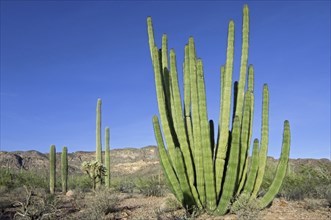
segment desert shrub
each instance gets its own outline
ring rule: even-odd
[[[120,179],[113,179],[111,182],[111,187],[112,187],[116,190],[114,191],[125,193],[133,193],[136,188],[136,184],[134,179],[132,178],[122,178]]]
[[[330,188],[331,184],[331,176],[330,171],[327,167],[319,166],[305,165],[301,165],[297,171],[288,172],[287,176],[285,178],[281,189],[279,195],[284,197],[290,200],[303,200],[304,198],[319,199],[326,199],[330,196],[331,192]]]
[[[165,200],[160,206],[158,211],[161,212],[172,212],[182,208],[182,204],[175,198],[173,197],[169,197],[165,199]]]
[[[280,190],[279,195],[287,199],[288,200],[302,200],[309,194],[310,186],[306,184],[304,179],[305,179],[302,175],[294,173],[290,173],[292,174],[287,174],[287,175],[284,179],[284,181],[281,189]]]
[[[277,196],[279,197],[283,197],[289,200],[302,200],[305,198],[310,198],[331,200],[330,198],[331,196],[331,172],[330,167],[322,163],[317,164],[307,164],[292,166],[294,165],[289,164],[289,169],[285,177],[281,188]],[[268,161],[266,168],[265,174],[261,188],[259,194],[260,196],[264,194],[267,190],[272,182],[276,168],[276,164],[272,161]]]
[[[6,169],[0,169],[0,186],[7,186],[11,185],[12,181],[13,181],[12,174]]]
[[[258,204],[256,200],[249,201],[250,197],[250,195],[248,194],[241,194],[235,201],[232,205],[230,211],[231,213],[235,213],[237,215],[238,219],[239,220],[244,220],[259,219],[259,213],[260,209]]]
[[[323,199],[317,199],[307,198],[309,199],[304,199],[304,207],[306,210],[310,210],[314,211],[320,209],[321,207],[324,208],[328,208],[329,206],[328,201]]]
[[[331,207],[331,183],[330,185],[329,183],[328,188],[329,189],[325,190],[325,194],[324,195],[329,207]]]
[[[21,197],[13,203],[15,208],[16,208],[16,212],[13,219],[56,219],[56,211],[57,213],[56,204],[56,200],[54,195],[50,195],[46,193],[46,190],[40,189],[34,189],[25,185],[24,187],[16,188],[21,190],[23,189],[25,190],[20,192]]]
[[[87,204],[87,209],[85,213],[84,211],[84,218],[87,219],[95,219],[97,220],[102,219],[108,214],[115,211],[116,206],[119,200],[118,199],[109,189],[102,187],[99,188],[101,189],[97,189],[94,194],[91,198],[85,198],[85,200]]]
[[[141,193],[146,196],[155,196],[159,197],[163,196],[166,190],[166,187],[161,176],[158,175],[156,176],[147,177],[143,178],[139,178],[136,183],[136,185],[140,192]]]
[[[87,175],[79,174],[71,174],[73,175],[69,175],[68,180],[68,189],[72,189],[79,190],[84,191],[82,192],[90,191],[92,187],[92,183],[90,179]]]
[[[273,161],[268,161],[266,165],[265,172],[261,186],[260,190],[259,195],[262,196],[268,191],[268,189],[272,182],[275,175],[276,170],[277,166],[277,163]]]
[[[48,187],[48,177],[45,176],[33,171],[22,170],[20,171],[12,171],[5,169],[1,169],[0,172],[0,186],[7,186],[9,190],[11,190],[18,187],[22,187],[24,185],[28,186],[32,188],[42,188],[47,189]]]

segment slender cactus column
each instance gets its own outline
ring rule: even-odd
[[[101,134],[101,108],[102,102],[100,98],[97,100],[96,115],[96,161],[100,162],[102,165],[102,151]],[[101,186],[102,182],[102,179],[101,176],[97,182],[97,187]]]
[[[68,153],[67,147],[63,147],[61,157],[61,172],[62,188],[62,192],[64,195],[67,191],[68,172],[68,162],[67,151]]]
[[[238,116],[237,115],[234,119],[233,127],[232,131],[231,146],[229,154],[229,158],[226,173],[225,175],[224,186],[223,186],[221,198],[216,211],[218,214],[223,215],[227,212],[229,203],[234,193],[235,188],[237,179],[238,166],[239,160],[238,161],[239,156],[240,136],[240,121]]]
[[[264,175],[265,171],[267,157],[268,145],[269,122],[269,93],[267,84],[264,84],[263,91],[262,112],[262,118],[261,139],[261,143],[259,155],[259,166],[257,174],[256,180],[252,194],[250,199],[252,200],[252,199],[256,198],[263,180]]]
[[[286,120],[284,123],[283,141],[282,146],[282,150],[280,158],[277,167],[276,173],[275,175],[272,183],[265,195],[259,200],[259,204],[261,208],[263,208],[267,206],[274,198],[278,192],[281,186],[286,173],[288,164],[290,148],[290,128],[289,121]]]
[[[224,74],[221,78],[225,80],[222,82],[221,97],[221,101],[219,123],[220,134],[217,141],[216,160],[215,164],[216,176],[216,191],[217,195],[220,195],[225,163],[226,156],[229,145],[229,135],[230,113],[231,96],[232,84],[233,64],[234,48],[234,20],[230,20],[228,28],[228,38],[226,62]]]
[[[51,145],[50,150],[49,156],[50,168],[50,183],[49,181],[50,187],[50,193],[53,194],[55,193],[56,179],[56,149],[55,145]]]
[[[106,127],[105,132],[105,164],[106,170],[105,183],[106,187],[110,188],[110,143],[109,145],[110,137],[110,131],[108,127]]]
[[[102,163],[102,152],[101,135],[101,108],[102,102],[100,98],[99,98],[97,102],[96,115],[96,160]]]

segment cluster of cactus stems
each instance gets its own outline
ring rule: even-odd
[[[93,176],[93,182],[97,184],[92,188],[100,187],[102,183],[103,177],[105,177],[105,185],[110,188],[110,160],[109,129],[107,126],[105,129],[105,166],[103,165],[102,160],[102,155],[101,132],[101,106],[102,102],[100,98],[97,100],[96,117],[96,159],[94,162],[90,162],[88,168],[85,167],[88,165],[83,166],[84,171],[88,170],[89,177]],[[55,145],[51,145],[50,150],[49,156],[50,172],[50,179],[49,181],[50,193],[53,194],[55,193],[56,181],[56,149]],[[68,179],[68,151],[67,147],[63,147],[61,157],[61,174],[62,192],[66,194],[68,185],[67,183]],[[94,164],[93,166],[90,164]],[[93,168],[92,170],[91,165]]]
[[[162,46],[159,50],[155,44],[151,17],[147,17],[147,23],[150,49],[154,72],[158,106],[161,124],[157,116],[153,117],[154,131],[158,146],[161,165],[176,197],[189,211],[194,208],[205,209],[216,214],[223,215],[228,211],[234,199],[242,195],[250,195],[250,200],[256,200],[261,208],[266,207],[273,199],[278,192],[286,173],[289,155],[290,143],[290,130],[288,120],[284,122],[283,142],[281,155],[274,179],[268,190],[263,196],[258,198],[258,195],[265,171],[268,147],[268,135],[269,93],[266,83],[263,88],[261,140],[254,140],[251,162],[248,162],[252,134],[254,106],[254,70],[252,65],[248,66],[249,28],[249,10],[246,4],[243,9],[242,46],[239,81],[235,83],[232,89],[232,77],[234,57],[234,23],[231,19],[228,28],[228,38],[225,64],[221,68],[221,83],[220,112],[217,135],[214,139],[214,121],[208,120],[203,65],[202,60],[197,58],[195,46],[193,37],[190,37],[184,51],[183,73],[184,91],[184,97],[182,102],[179,86],[175,51],[171,49],[168,56],[167,36],[164,34],[162,38]],[[231,125],[231,98],[233,94],[234,99]]]
[[[50,176],[49,183],[50,189],[50,193],[53,194],[55,193],[56,181],[56,149],[55,145],[51,145],[50,147],[49,158]],[[68,161],[67,154],[68,150],[67,147],[63,147],[61,155],[61,176],[62,192],[65,193],[67,192],[68,171]]]
[[[101,164],[103,164],[102,155],[102,148],[101,129],[101,108],[102,102],[100,98],[99,97],[97,101],[96,114],[96,161],[97,161]],[[105,129],[105,166],[106,170],[105,175],[105,185],[110,188],[110,158],[109,133],[109,129],[107,126]],[[103,176],[98,177],[100,178],[97,182],[97,187],[100,187],[103,182],[102,177]]]

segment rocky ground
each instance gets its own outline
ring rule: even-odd
[[[161,197],[147,197],[137,193],[130,194],[114,192],[110,194],[104,194],[108,199],[99,196],[95,197],[94,193],[77,194],[74,192],[67,195],[57,194],[57,207],[48,211],[49,215],[45,214],[42,219],[95,219],[124,220],[128,219],[141,220],[155,219],[162,220],[168,220],[175,219],[179,220],[190,219],[204,220],[204,219],[227,220],[255,219],[276,220],[289,220],[293,219],[312,220],[326,220],[331,219],[331,208],[322,204],[326,201],[321,200],[287,201],[282,198],[275,199],[270,207],[261,211],[247,210],[243,212],[239,212],[234,214],[228,214],[224,216],[213,216],[203,213],[198,216],[193,216],[186,213],[178,204],[171,193]],[[19,212],[24,214],[24,209],[18,208],[7,208],[5,212],[3,210],[0,214],[0,219],[5,220],[14,219],[15,213]],[[105,204],[112,208],[108,210],[102,210],[102,206]],[[16,214],[15,219],[28,219]],[[95,198],[102,199],[97,201]],[[34,209],[30,207],[30,211]]]

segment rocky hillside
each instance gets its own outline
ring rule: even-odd
[[[136,148],[114,149],[110,151],[111,171],[113,176],[122,175],[126,175],[156,173],[160,170],[157,148],[154,146],[147,146],[140,149]],[[37,171],[44,173],[49,170],[49,154],[43,154],[37,151],[32,150],[30,151],[0,152],[0,168],[5,168],[18,170],[22,169],[26,170]],[[81,173],[81,166],[82,162],[95,160],[95,152],[88,152],[78,151],[73,153],[68,153],[68,157],[69,173]],[[57,169],[60,169],[61,157],[60,151],[56,156]]]
[[[157,148],[154,145],[141,148],[135,148],[115,149],[111,150],[110,156],[111,164],[111,170],[112,176],[135,175],[140,175],[157,174],[160,170]],[[17,170],[21,169],[41,172],[42,173],[48,173],[49,163],[49,155],[40,153],[39,151],[30,151],[0,152],[0,168],[5,168]],[[290,170],[295,172],[300,170],[304,166],[314,167],[331,173],[331,161],[327,159],[291,159],[289,163],[290,165]],[[69,170],[70,173],[80,173],[82,172],[80,168],[83,161],[90,161],[95,159],[95,152],[88,152],[79,151],[68,154]],[[268,164],[275,169],[278,161],[272,157],[268,157]],[[57,169],[60,169],[61,153],[57,153]]]

